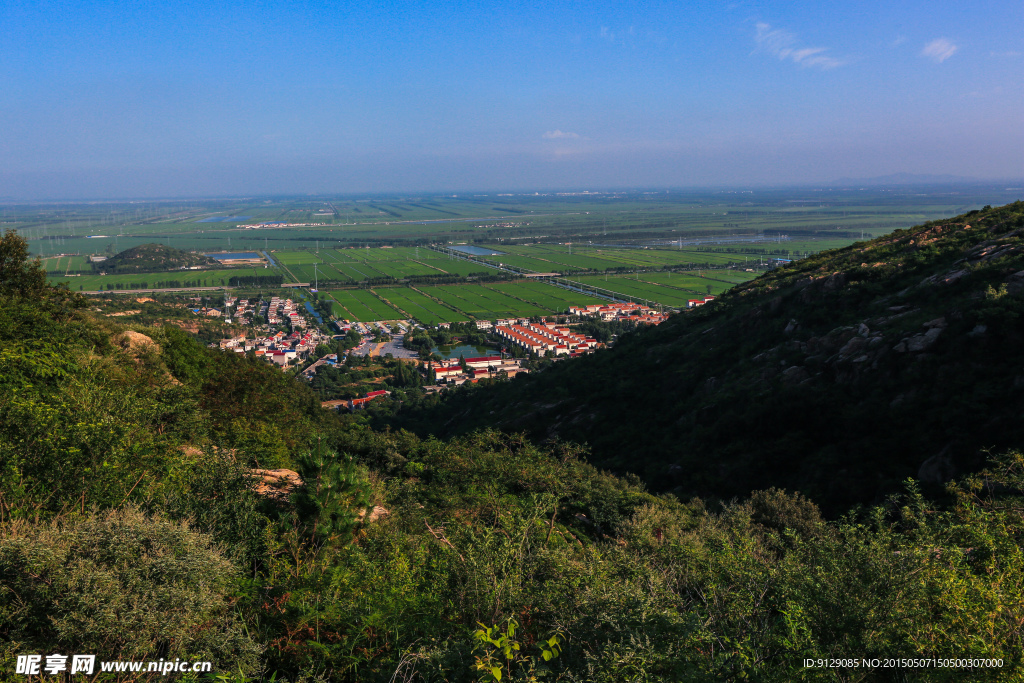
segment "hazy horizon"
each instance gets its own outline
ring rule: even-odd
[[[323,7],[315,3],[241,4],[229,9],[189,3],[158,2],[129,8],[100,2],[6,4],[0,16],[13,49],[0,56],[5,101],[0,110],[0,197],[22,200],[537,190],[541,188],[607,189],[799,186],[899,174],[951,175],[983,182],[1024,179],[1024,37],[1024,6],[1014,3],[828,6],[741,2],[700,10],[673,3],[647,3],[642,10],[601,1],[582,11],[567,3],[531,7],[479,2],[444,8],[418,3]]]

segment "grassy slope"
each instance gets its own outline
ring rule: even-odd
[[[489,391],[465,391],[441,408],[448,414],[429,416],[432,431],[455,433],[498,420],[503,428],[590,443],[595,464],[621,471],[639,471],[653,484],[682,492],[730,496],[771,485],[800,489],[837,511],[894,489],[909,475],[937,482],[981,464],[984,451],[1024,444],[1024,425],[1019,420],[1024,363],[1017,351],[1024,334],[1021,318],[1024,259],[1024,204],[1019,203],[927,224],[797,262],[733,289],[713,305],[674,318],[661,326],[623,339],[616,348]]]

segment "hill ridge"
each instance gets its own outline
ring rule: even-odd
[[[789,264],[730,290],[711,305],[676,316],[660,326],[623,337],[615,348],[488,391],[462,391],[418,425],[423,432],[456,433],[489,423],[538,438],[557,438],[589,443],[594,464],[618,472],[637,471],[655,488],[690,495],[732,497],[771,485],[800,490],[835,510],[878,499],[899,487],[905,478],[920,475],[934,484],[983,465],[986,450],[1024,444],[1024,430],[1017,422],[1024,384],[1024,363],[1015,351],[1024,336],[1024,238],[1024,202],[913,227]]]

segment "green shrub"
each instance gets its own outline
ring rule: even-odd
[[[205,535],[190,530],[186,524],[132,510],[121,510],[43,525],[15,522],[0,530],[0,644],[5,665],[17,653],[75,652],[96,654],[99,660],[144,660],[184,658],[212,661],[217,669],[256,672],[261,648],[249,638],[229,603],[238,572]]]

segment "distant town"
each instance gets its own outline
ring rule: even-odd
[[[221,306],[200,306],[192,309],[194,315],[211,318],[247,331],[223,338],[211,345],[236,354],[249,354],[283,369],[301,368],[300,377],[310,381],[322,367],[336,367],[350,357],[367,362],[396,358],[411,365],[418,372],[423,391],[430,392],[489,379],[511,379],[530,372],[531,359],[565,360],[592,353],[608,344],[575,329],[589,321],[596,324],[621,323],[621,330],[642,325],[658,325],[672,315],[642,304],[610,303],[569,306],[558,316],[503,318],[473,321],[468,326],[494,350],[490,353],[456,357],[442,357],[420,347],[406,345],[407,336],[437,333],[447,334],[454,324],[443,321],[428,327],[409,319],[366,322],[327,317],[303,300],[272,296],[268,298],[248,298],[226,295]],[[325,407],[355,410],[392,393],[386,389],[376,389],[356,398],[325,401]],[[711,296],[691,301],[690,307],[702,305],[715,299]]]

